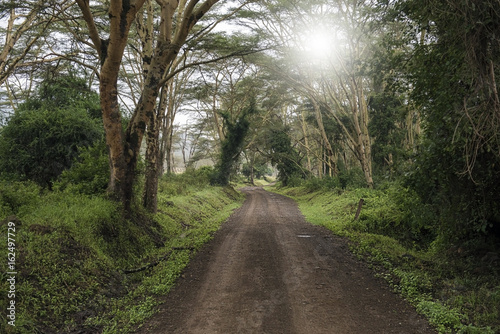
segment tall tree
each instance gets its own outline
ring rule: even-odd
[[[125,213],[130,214],[135,174],[140,147],[147,124],[156,116],[155,108],[160,89],[164,84],[164,74],[177,57],[180,50],[195,25],[219,0],[208,0],[201,2],[197,0],[182,1],[168,0],[157,0],[160,7],[159,26],[151,58],[145,59],[145,63],[148,69],[140,97],[126,130],[122,129],[122,116],[119,109],[118,96],[118,78],[125,47],[127,46],[130,30],[137,14],[147,0],[110,0],[107,20],[103,15],[99,15],[99,20],[106,20],[110,29],[106,37],[101,25],[96,23],[97,14],[92,13],[91,3],[87,0],[76,0],[88,28],[88,34],[94,48],[99,56],[101,64],[99,79],[101,105],[106,136],[106,142],[109,149],[111,170],[109,191],[117,199],[123,202]]]
[[[47,1],[26,1],[21,4],[16,4],[12,2],[0,4],[0,18],[5,18],[5,26],[0,27],[0,34],[4,43],[2,51],[0,53],[0,85],[4,84],[8,77],[14,73],[17,68],[29,66],[34,64],[51,62],[63,58],[47,51],[43,52],[37,49],[41,40],[48,35],[53,24],[60,18],[61,14],[71,6],[70,1],[63,1],[47,3]]]
[[[163,79],[165,83],[161,90],[160,96],[155,115],[149,119],[146,135],[147,150],[146,155],[146,179],[143,200],[143,205],[152,212],[156,212],[156,197],[159,173],[162,169],[163,155],[160,146],[166,151],[170,152],[173,122],[180,102],[185,94],[184,88],[195,67],[207,66],[211,63],[223,63],[232,57],[233,62],[240,63],[236,58],[254,52],[255,44],[252,38],[242,39],[236,34],[228,36],[222,33],[209,33],[214,26],[231,15],[231,13],[216,19],[212,26],[204,27],[191,38],[183,53],[178,55],[165,73]],[[231,85],[236,84],[230,75],[228,79]],[[233,13],[243,6],[246,2],[231,11]],[[233,115],[233,105],[228,110]],[[163,136],[160,144],[160,131]],[[242,66],[235,66],[236,70]]]
[[[300,155],[292,144],[290,135],[291,133],[290,127],[281,123],[279,118],[275,118],[273,121],[273,127],[269,128],[266,136],[268,140],[266,146],[267,155],[273,165],[275,165],[278,170],[278,179],[285,186],[289,185],[290,181],[295,177],[302,178],[307,175],[302,167]]]
[[[500,222],[499,194],[495,190],[500,181],[500,131],[500,108],[498,86],[500,71],[500,45],[498,36],[500,17],[495,0],[474,2],[453,0],[447,1],[396,1],[396,16],[407,28],[405,36],[409,46],[405,61],[406,67],[401,69],[409,83],[411,98],[421,111],[425,126],[424,138],[416,159],[416,165],[412,172],[411,184],[420,194],[424,201],[431,204],[441,217],[438,227],[442,236],[456,243],[475,236]]]
[[[373,186],[371,149],[372,141],[368,126],[369,121],[368,94],[371,88],[363,69],[363,64],[369,56],[368,51],[372,36],[368,24],[370,17],[366,12],[370,2],[337,0],[333,3],[326,1],[302,2],[294,1],[290,2],[268,1],[261,3],[262,9],[267,15],[265,19],[252,17],[258,29],[275,38],[277,48],[272,61],[265,64],[273,73],[289,83],[296,93],[309,101],[311,105],[316,126],[321,138],[326,155],[327,169],[336,172],[336,153],[325,125],[325,116],[338,123],[342,136],[358,161],[364,173],[366,182],[369,187]],[[326,39],[316,40],[316,44],[310,44],[310,40],[315,40],[323,29],[327,29],[330,34]],[[331,43],[331,49],[321,47],[318,43]]]
[[[221,113],[222,118],[224,119],[226,131],[224,139],[221,143],[220,155],[217,163],[215,166],[215,173],[212,178],[211,182],[214,184],[224,186],[228,185],[230,178],[230,176],[234,174],[240,155],[243,150],[245,141],[250,125],[249,117],[256,112],[256,108],[255,101],[252,100],[247,108],[240,113],[237,118],[232,120],[229,113]]]

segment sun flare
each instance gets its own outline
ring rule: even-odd
[[[332,37],[327,31],[321,30],[313,30],[304,35],[303,46],[304,50],[316,57],[325,57],[330,55],[332,51],[332,47],[333,43],[332,41]]]

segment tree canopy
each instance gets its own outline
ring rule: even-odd
[[[51,119],[63,109],[78,110],[79,121],[101,118],[110,164],[108,192],[130,211],[139,172],[138,163],[144,158],[144,181],[141,204],[155,212],[158,179],[163,173],[209,161],[226,184],[230,174],[236,174],[245,159],[245,173],[252,177],[254,168],[267,164],[276,167],[284,184],[294,178],[338,178],[344,186],[348,175],[363,175],[365,187],[377,187],[394,179],[413,188],[441,219],[436,222],[437,231],[459,239],[489,231],[500,222],[498,192],[494,189],[500,180],[500,103],[498,92],[500,46],[498,34],[499,14],[494,1],[467,2],[456,0],[444,2],[435,0],[367,1],[342,0],[190,1],[150,0],[91,2],[81,0],[75,3],[63,1],[45,4],[32,0],[23,5],[11,3],[0,5],[1,17],[5,23],[0,29],[4,50],[0,56],[0,88],[2,119],[10,121],[2,133],[4,140],[22,115],[43,119],[59,127],[68,122],[79,124],[77,120]],[[50,72],[73,73],[55,82],[50,81]],[[99,91],[99,106],[95,102],[89,87]],[[257,114],[245,115],[251,99]],[[183,125],[175,121],[183,116]]]

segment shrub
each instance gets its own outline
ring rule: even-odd
[[[366,187],[366,180],[362,171],[361,168],[352,168],[350,169],[341,169],[337,177],[339,184],[342,189],[351,188],[353,189]]]
[[[63,171],[58,182],[55,185],[55,187],[62,190],[67,189],[76,193],[89,194],[87,195],[104,193],[108,185],[110,172],[109,169],[109,160],[105,143],[104,141],[100,141],[92,147],[85,147],[81,148],[79,157],[76,162],[72,165],[70,169]]]
[[[87,87],[84,79],[75,78],[71,76],[62,76],[44,80],[34,96],[20,105],[0,134],[0,168],[3,177],[20,180],[31,180],[44,187],[51,188],[52,184],[63,171],[71,166],[74,160],[79,154],[79,148],[91,146],[95,142],[103,137],[103,130],[101,122],[98,117],[99,111],[98,95]]]
[[[171,196],[182,195],[188,194],[193,191],[201,190],[209,186],[215,171],[213,167],[205,166],[198,169],[192,168],[188,168],[183,174],[165,174],[159,181],[159,193]]]
[[[440,334],[441,333],[449,333],[451,328],[457,331],[461,326],[461,314],[455,310],[451,310],[444,306],[439,303],[431,301],[422,301],[416,307],[417,311],[427,317],[432,325],[436,326]]]
[[[16,214],[25,206],[36,206],[39,200],[41,190],[39,186],[31,182],[16,182],[0,181],[0,220],[10,215]]]
[[[21,110],[16,112],[2,132],[0,138],[0,169],[4,172],[22,180],[27,179],[32,180],[44,187],[50,187],[63,170],[69,168],[77,156],[79,147],[88,146],[102,137],[102,129],[98,122],[90,118],[84,110],[75,109],[71,110],[55,109],[57,110]]]

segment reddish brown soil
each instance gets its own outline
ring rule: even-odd
[[[221,333],[308,333],[358,334],[363,333],[435,333],[424,319],[419,316],[412,307],[391,291],[383,281],[374,277],[373,272],[351,254],[345,240],[335,236],[325,229],[307,223],[304,219],[293,200],[256,188],[244,188],[247,198],[241,209],[237,210],[216,234],[213,240],[197,254],[185,271],[178,284],[167,297],[159,312],[138,333],[198,333],[202,334]]]

